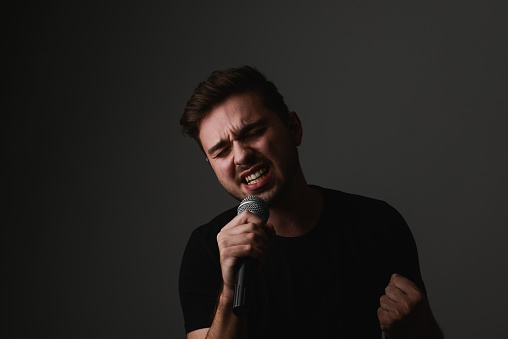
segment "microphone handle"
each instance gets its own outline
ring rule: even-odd
[[[257,265],[257,261],[253,258],[247,256],[241,263],[236,275],[235,290],[233,305],[233,313],[239,317],[244,317],[248,316],[252,308],[255,288]]]

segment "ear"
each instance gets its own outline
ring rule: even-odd
[[[303,131],[302,124],[296,112],[291,111],[290,113],[289,111],[288,127],[293,137],[293,141],[295,142],[296,146],[300,145],[302,141]]]

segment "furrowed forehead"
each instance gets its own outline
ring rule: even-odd
[[[210,147],[204,152],[208,155],[212,155],[223,148],[230,144],[232,140],[244,138],[247,135],[253,130],[264,127],[268,124],[268,119],[264,118],[259,118],[261,119],[253,120],[241,121],[237,128],[232,128],[227,132],[223,131],[222,136],[219,132],[215,138],[211,140]]]
[[[231,96],[226,100],[209,111],[200,123],[199,134],[199,139],[201,147],[205,154],[210,154],[209,151],[214,151],[220,146],[224,145],[224,142],[230,142],[247,131],[263,124],[268,124],[271,119],[279,119],[277,114],[266,107],[261,101],[257,93],[248,92]]]

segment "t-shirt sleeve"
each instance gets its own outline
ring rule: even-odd
[[[421,275],[417,247],[413,236],[406,222],[400,213],[390,205],[386,204],[388,208],[386,211],[392,221],[390,224],[390,250],[389,254],[391,258],[392,268],[393,272],[401,275],[412,281],[426,294],[426,289]]]
[[[198,329],[210,327],[213,319],[217,299],[220,292],[222,281],[218,249],[216,241],[214,236],[206,236],[199,227],[191,235],[184,252],[181,265],[179,280],[179,288],[180,300],[183,312],[186,332],[188,333]]]

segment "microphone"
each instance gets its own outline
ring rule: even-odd
[[[236,275],[234,300],[233,303],[233,313],[239,317],[245,317],[251,312],[254,295],[256,278],[257,264],[256,259],[247,256],[241,263]],[[236,213],[239,214],[246,210],[258,216],[266,223],[269,217],[269,210],[265,201],[258,197],[254,196],[250,196],[241,201]]]

